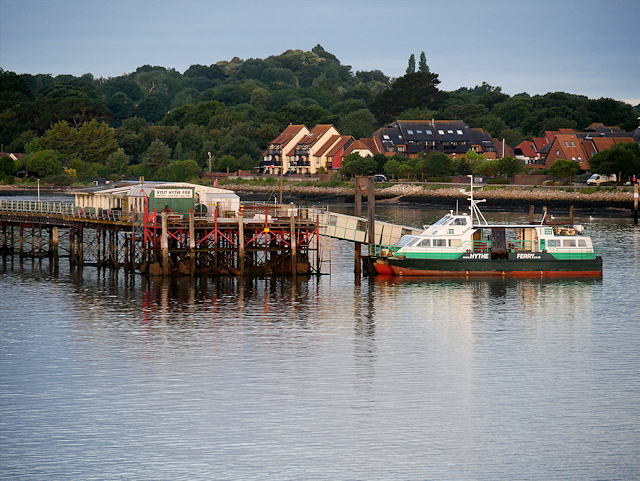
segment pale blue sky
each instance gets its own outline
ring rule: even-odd
[[[477,86],[485,81],[511,95],[525,91],[532,95],[556,91],[585,95],[591,98],[609,97],[635,104],[640,103],[640,0],[421,0],[340,0],[259,1],[169,0],[0,0],[0,68],[18,73],[85,74],[112,78],[145,64],[158,65],[184,72],[191,64],[209,64],[233,58],[264,58],[291,49],[309,50],[318,43],[356,70],[381,70],[390,77],[403,76],[410,54],[425,51],[430,69],[439,74],[443,90]]]

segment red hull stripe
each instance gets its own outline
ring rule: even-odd
[[[601,277],[603,272],[599,270],[591,271],[532,271],[466,271],[462,270],[458,271],[448,270],[429,270],[409,269],[395,266],[391,266],[394,274],[400,276],[452,276],[456,277],[479,276],[504,277],[574,277],[578,276],[593,277]]]

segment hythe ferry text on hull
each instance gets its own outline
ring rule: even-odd
[[[412,276],[602,276],[602,263],[601,251],[594,247],[591,239],[581,225],[550,225],[545,223],[546,215],[540,224],[520,225],[488,224],[476,204],[483,201],[473,200],[473,184],[469,195],[471,205],[469,214],[447,214],[431,226],[426,226],[420,235],[404,235],[396,245],[371,245],[369,253],[376,272],[385,275]]]

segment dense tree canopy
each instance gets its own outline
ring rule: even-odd
[[[630,131],[636,128],[640,108],[610,99],[596,99],[560,92],[531,96],[525,93],[509,96],[498,87],[484,83],[450,92],[440,91],[438,75],[429,68],[425,53],[421,52],[418,64],[413,54],[406,75],[392,80],[379,70],[352,72],[351,67],[317,44],[309,51],[292,49],[263,59],[232,59],[209,64],[194,64],[182,73],[168,67],[145,65],[128,74],[112,78],[94,78],[90,73],[77,78],[71,75],[19,74],[0,70],[0,142],[3,151],[27,153],[26,161],[43,149],[60,153],[63,165],[69,167],[72,160],[83,175],[95,172],[136,175],[148,168],[150,176],[169,175],[169,164],[191,160],[201,169],[207,167],[209,151],[216,161],[213,167],[221,169],[256,166],[270,141],[290,124],[304,124],[311,128],[320,123],[333,124],[344,134],[358,138],[370,137],[375,130],[394,120],[459,119],[474,127],[481,127],[513,147],[521,141],[557,128],[574,128],[579,131],[596,122]],[[387,158],[376,158],[376,171],[386,170],[392,176],[409,173],[427,175],[437,169],[396,157],[387,170]],[[456,159],[456,172],[474,171],[477,161]],[[630,168],[610,167],[626,173]],[[629,156],[623,152],[617,152],[621,159]],[[630,161],[618,160],[616,166]]]

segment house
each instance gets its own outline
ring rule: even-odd
[[[321,151],[326,152],[325,146],[332,138],[337,141],[335,137],[340,135],[336,128],[332,125],[326,124],[316,125],[309,133],[301,137],[296,144],[285,153],[288,159],[289,172],[299,174],[315,174],[322,165],[320,157],[316,154]]]
[[[515,155],[514,149],[512,148],[504,142],[504,138],[502,141],[496,138],[493,138],[494,147],[496,148],[496,152],[497,158],[501,158],[507,156],[514,157]]]
[[[541,156],[537,150],[536,145],[533,140],[529,141],[524,141],[517,145],[514,149],[514,154],[516,158],[522,160],[525,166],[537,168],[544,168],[545,164],[540,162]]]
[[[353,153],[357,153],[362,157],[372,157],[373,153],[367,144],[361,140],[357,140],[350,145],[344,152],[344,157],[345,157]]]
[[[288,159],[284,154],[290,151],[301,139],[310,132],[305,125],[289,125],[277,138],[272,141],[267,149],[263,154],[263,159],[260,164],[260,169],[264,172],[279,174],[289,171]]]
[[[496,159],[497,151],[490,135],[483,130],[470,128],[466,123],[459,121],[442,120],[420,121],[410,121],[401,120],[392,123],[389,127],[380,129],[372,135],[372,144],[375,148],[375,153],[383,153],[387,155],[401,154],[413,158],[419,154],[435,151],[443,152],[450,155],[457,154],[464,154],[471,149],[484,154],[485,158]]]
[[[606,137],[593,137],[587,133],[576,133],[572,134],[558,134],[550,145],[545,158],[545,167],[550,168],[553,163],[559,159],[564,159],[579,162],[581,171],[590,171],[589,160],[593,155],[599,152],[610,149],[614,144],[619,143],[633,142],[635,140],[626,132],[627,137],[622,136]]]
[[[325,168],[328,170],[334,170],[332,171],[340,170],[342,166],[342,161],[345,156],[345,152],[351,144],[355,142],[355,139],[351,136],[341,136],[340,138],[331,148],[326,154],[326,164]]]

